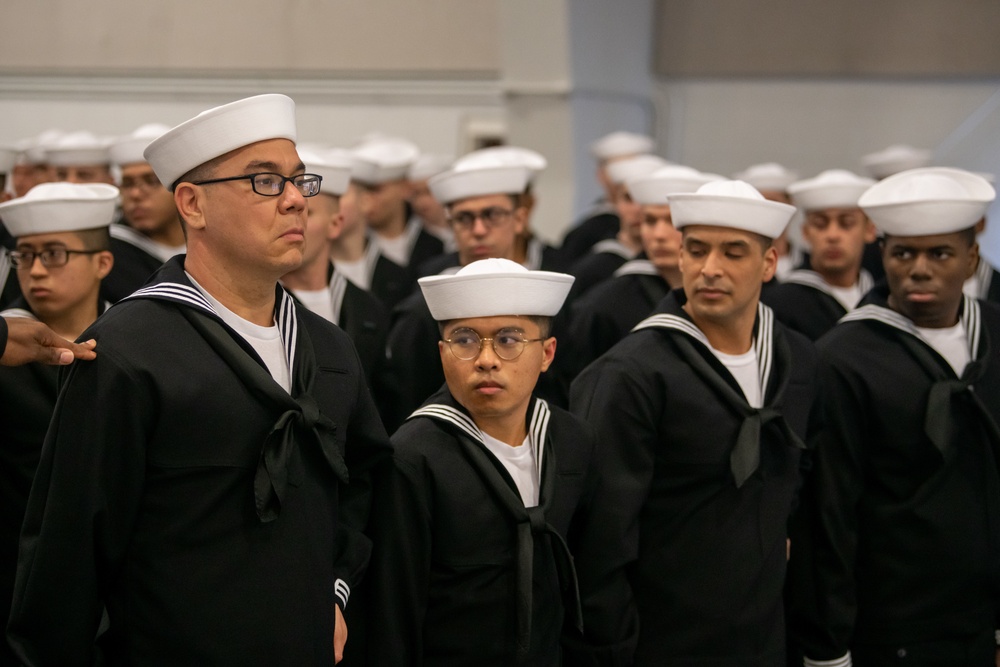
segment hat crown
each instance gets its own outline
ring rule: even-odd
[[[528,273],[528,269],[522,265],[509,259],[501,258],[488,258],[475,261],[461,268],[455,275],[462,276],[509,273],[511,274]]]
[[[534,150],[516,146],[496,146],[477,150],[465,155],[455,161],[454,168],[460,171],[471,168],[478,168],[500,166],[522,166],[536,173],[545,169],[548,164],[544,156]]]
[[[766,200],[758,190],[748,183],[740,180],[722,180],[720,181],[709,181],[698,188],[695,194],[704,195],[710,195],[743,199]]]
[[[39,184],[31,188],[19,201],[26,203],[33,201],[50,201],[55,200],[68,201],[107,200],[116,198],[119,193],[118,188],[107,184],[92,183],[82,184],[63,182],[50,182]]]

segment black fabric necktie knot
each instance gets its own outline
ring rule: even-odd
[[[339,481],[346,484],[349,478],[348,471],[336,443],[336,425],[328,418],[321,414],[315,401],[310,395],[302,395],[293,400],[296,406],[287,410],[280,416],[264,441],[254,481],[255,504],[258,516],[263,523],[277,519],[287,488],[289,462],[296,443],[311,439],[321,451]]]
[[[773,407],[753,409],[745,416],[737,437],[737,442],[730,455],[730,464],[736,487],[740,488],[754,473],[760,467],[761,451],[760,437],[763,427],[772,421],[781,432],[787,446],[800,449],[806,449],[805,443],[790,428],[779,410]]]

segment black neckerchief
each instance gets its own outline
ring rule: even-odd
[[[278,518],[282,501],[287,491],[288,465],[296,444],[310,442],[319,447],[335,476],[345,484],[348,480],[348,470],[335,441],[336,425],[322,413],[310,393],[315,375],[315,357],[311,340],[305,330],[298,326],[294,300],[279,284],[275,287],[275,316],[288,361],[292,385],[290,394],[276,383],[257,354],[241,336],[224,323],[207,299],[190,282],[184,272],[184,255],[178,255],[168,261],[155,273],[148,284],[122,301],[145,298],[166,301],[179,305],[181,314],[227,364],[261,403],[282,413],[263,442],[254,481],[254,498],[257,515],[263,523]]]
[[[960,319],[965,329],[970,361],[959,376],[923,338],[913,321],[888,307],[888,287],[883,285],[872,291],[859,308],[842,318],[840,322],[865,321],[897,331],[897,339],[932,380],[924,421],[924,432],[946,461],[954,457],[953,433],[957,433],[954,417],[953,401],[963,397],[971,403],[990,437],[998,461],[1000,461],[1000,427],[974,390],[974,384],[982,378],[991,359],[991,343],[987,331],[981,327],[980,306],[976,299],[964,295],[961,306]]]
[[[549,506],[556,478],[556,466],[548,432],[550,414],[548,403],[533,396],[527,411],[529,442],[533,450],[539,475],[539,506],[527,508],[502,465],[485,446],[482,432],[465,409],[445,389],[433,396],[407,419],[423,417],[435,420],[456,437],[467,459],[501,506],[517,521],[517,658],[519,662],[525,658],[531,644],[534,535],[549,534],[555,547],[553,553],[567,611],[571,615],[578,630],[582,631],[582,612],[573,558],[564,539],[545,519],[545,510]]]
[[[791,373],[785,372],[779,377],[777,386],[768,399],[773,360],[776,353],[788,360],[790,353],[784,338],[775,338],[773,331],[774,317],[770,307],[758,302],[758,311],[754,326],[753,346],[758,357],[760,390],[763,405],[760,409],[750,406],[744,394],[727,381],[696,347],[700,346],[711,356],[710,344],[706,336],[694,323],[682,307],[686,300],[682,289],[670,293],[656,313],[634,326],[633,331],[655,327],[671,336],[685,362],[731,406],[744,417],[730,459],[730,469],[738,489],[759,469],[761,457],[760,436],[762,428],[772,422],[782,435],[787,446],[805,450],[805,444],[789,427],[783,417],[780,406]]]

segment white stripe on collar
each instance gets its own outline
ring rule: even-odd
[[[658,276],[659,273],[651,261],[647,259],[634,259],[628,261],[620,267],[613,273],[613,277],[618,277],[624,275],[649,275]]]
[[[219,314],[201,292],[195,286],[169,282],[160,282],[141,289],[126,297],[122,301],[138,298],[159,298],[202,309],[221,320]],[[283,287],[275,311],[275,318],[285,351],[290,373],[294,373],[294,363],[297,341],[298,326],[294,300]]]
[[[595,244],[590,251],[594,254],[605,253],[617,255],[627,260],[632,258],[635,254],[616,239],[606,239]]]
[[[444,404],[428,404],[418,409],[411,414],[408,419],[412,419],[416,417],[426,417],[453,424],[462,430],[480,444],[484,444],[484,434],[474,422],[470,416],[458,409]],[[542,460],[544,453],[544,445],[550,420],[551,411],[546,401],[539,398],[535,400],[535,406],[528,424],[528,430],[529,442],[535,457],[537,474],[539,475],[539,485],[541,480]]]
[[[976,271],[976,276],[978,284],[978,298],[986,300],[988,296],[994,269],[981,255],[979,261]]]
[[[527,240],[526,256],[524,264],[525,268],[535,271],[542,269],[544,245],[542,241],[536,237],[532,237]]]
[[[340,314],[342,308],[348,281],[346,277],[334,268],[333,274],[330,280],[329,287],[331,298],[333,323],[339,326]]]
[[[914,323],[910,319],[899,313],[886,307],[873,304],[868,304],[849,313],[840,319],[838,323],[855,321],[870,320],[878,321],[914,336],[926,344],[930,345],[921,335]],[[980,306],[976,300],[964,294],[961,318],[962,323],[965,329],[971,362],[978,358],[978,349],[981,335],[980,328]]]
[[[788,274],[782,282],[802,285],[812,287],[830,296],[835,298],[832,286],[824,280],[820,274],[811,270],[801,269],[797,269]],[[863,297],[874,285],[874,281],[870,273],[866,269],[861,269],[857,284],[860,292]]]
[[[8,308],[0,312],[0,316],[7,318],[23,318],[27,319],[38,320],[37,316],[29,310],[21,308]]]
[[[774,316],[771,308],[758,301],[758,327],[752,344],[757,356],[759,371],[760,392],[761,400],[765,401],[767,388],[773,364],[773,338]],[[699,342],[707,348],[711,348],[709,341],[703,332],[691,321],[677,315],[667,314],[657,314],[644,319],[632,329],[633,332],[648,328],[661,328],[672,329],[685,334]]]
[[[178,254],[178,252],[156,243],[144,235],[124,224],[112,224],[109,228],[109,232],[112,237],[116,239],[130,244],[136,247],[150,255],[164,262],[174,255]]]
[[[8,251],[4,249],[0,248],[0,292],[2,292],[12,272],[12,265],[8,255]]]
[[[364,257],[365,272],[368,278],[369,291],[374,285],[374,276],[378,261],[381,255],[378,245],[369,235],[366,239],[366,249]]]

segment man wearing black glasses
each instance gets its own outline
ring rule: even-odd
[[[295,303],[276,281],[302,261],[307,198],[320,192],[321,177],[306,173],[295,147],[294,101],[282,95],[262,95],[211,109],[173,129],[149,145],[144,154],[162,183],[168,184],[187,230],[188,254],[170,259],[143,289],[116,305],[83,336],[98,339],[98,359],[73,367],[66,377],[28,504],[8,639],[25,664],[87,664],[102,659],[109,664],[150,664],[330,665],[341,656],[346,635],[341,611],[366,566],[370,545],[360,532],[367,513],[366,473],[390,448],[366,385],[356,352],[345,333]]]
[[[526,222],[526,210],[518,204],[530,176],[529,168],[519,165],[485,167],[473,164],[463,168],[455,168],[431,178],[427,183],[436,199],[445,206],[458,248],[459,265],[444,271],[452,274],[474,261],[490,258],[513,259],[518,235],[523,232]],[[386,403],[394,408],[384,416],[390,433],[443,384],[444,379],[436,353],[436,343],[439,338],[436,324],[421,293],[415,292],[397,306],[393,313],[388,344],[387,381],[383,384],[394,389],[394,395]]]
[[[595,440],[583,421],[533,395],[534,385],[555,356],[556,340],[549,334],[550,320],[562,305],[573,279],[567,274],[528,270],[509,259],[486,259],[469,264],[454,275],[425,277],[418,282],[439,328],[438,358],[448,383],[424,403],[393,436],[395,455],[392,467],[378,478],[374,503],[368,665],[452,664],[489,666],[560,665],[560,640],[565,618],[571,626],[580,624],[575,575],[565,539],[587,492],[589,463]]]

